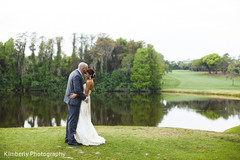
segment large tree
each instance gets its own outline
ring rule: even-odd
[[[203,70],[203,66],[202,59],[194,59],[196,60],[192,60],[191,63],[191,69],[194,71],[202,71]]]
[[[16,52],[17,54],[16,55],[17,65],[19,69],[19,70],[20,71],[15,74],[19,75],[20,81],[20,88],[23,89],[22,86],[22,80],[25,70],[25,51],[27,40],[27,33],[21,33],[17,35],[17,38],[15,42],[15,47],[17,52]]]
[[[82,33],[80,37],[78,37],[80,44],[78,51],[79,57],[81,62],[82,61],[83,61],[86,48],[88,44],[88,40],[89,40],[88,36]]]
[[[150,80],[150,71],[151,73],[150,67],[148,63],[148,58],[147,49],[145,48],[141,48],[143,49],[138,49],[136,54],[135,55],[133,65],[133,67],[131,71],[132,72],[131,76],[131,80],[133,83],[133,87],[139,91],[142,90],[148,90],[148,89],[152,84]]]
[[[1,41],[0,44],[0,88],[3,88],[5,84],[6,80],[7,81],[5,77],[4,77],[6,70],[7,63],[6,61],[6,57],[4,53],[4,45]]]
[[[35,53],[36,49],[37,35],[35,32],[33,32],[30,38],[30,44],[29,48],[31,51],[31,55],[28,57],[29,61],[29,72],[33,73],[36,72],[37,66]]]
[[[72,65],[71,68],[72,70],[77,68],[77,67],[79,63],[79,59],[77,53],[77,40],[76,33],[74,33],[73,36],[72,44],[72,48],[73,50],[72,51],[71,60],[70,60]]]
[[[157,90],[161,88],[161,80],[162,76],[161,65],[160,63],[161,59],[160,55],[154,50],[152,45],[148,45],[147,48],[142,48],[137,50],[137,53],[136,53],[134,58],[133,67],[131,71],[131,80],[133,83],[133,87],[137,90],[139,91],[144,90],[150,90],[152,91]]]
[[[2,84],[5,85],[0,88],[7,88],[11,89],[15,88],[19,88],[20,80],[18,76],[19,70],[18,65],[17,67],[17,62],[16,57],[17,53],[15,49],[14,39],[10,38],[4,45],[4,48],[1,49],[1,51],[3,55],[4,63],[1,62],[3,77],[0,77],[4,80]]]
[[[63,37],[56,37],[57,49],[57,55],[55,57],[54,62],[55,60],[54,64],[55,62],[54,68],[55,70],[54,75],[57,76],[61,76],[62,72],[61,74],[62,64],[61,62],[62,58],[62,48],[61,44],[62,44]]]
[[[48,39],[46,46],[45,56],[49,64],[48,67],[49,71],[53,72],[54,69],[52,68],[54,67],[53,64],[54,47],[55,42],[54,39],[50,38],[51,39]]]
[[[228,71],[227,69],[228,77],[230,77],[232,80],[232,85],[234,85],[234,80],[235,78],[240,76],[240,57],[238,60],[234,59],[234,61],[233,59],[231,63],[228,67]]]
[[[114,49],[115,45],[114,41],[105,34],[99,34],[99,36],[94,47],[92,52],[93,64],[94,68],[95,68],[101,72],[107,72],[109,71],[108,66],[108,61],[112,60],[112,53]],[[97,64],[100,64],[100,69],[97,68]]]
[[[231,59],[228,53],[224,54],[221,60],[221,65],[220,66],[221,70],[225,75],[228,69],[228,67],[232,60]]]
[[[221,56],[217,55],[219,54],[214,53],[209,55],[208,55],[204,57],[201,59],[203,64],[208,70],[211,75],[211,72],[214,71],[217,73],[219,67],[221,62]]]

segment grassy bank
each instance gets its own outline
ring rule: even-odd
[[[65,134],[65,127],[49,127],[32,128],[28,129],[24,128],[0,128],[1,154],[0,158],[7,158],[4,153],[8,152],[42,153],[59,153],[64,154],[65,157],[60,158],[77,159],[165,159],[169,160],[174,159],[195,159],[222,159],[227,160],[240,159],[239,149],[240,151],[240,136],[237,134],[231,134],[193,130],[169,128],[147,127],[100,126],[95,127],[101,136],[105,137],[106,145],[86,147],[88,146],[70,146],[63,142]],[[46,157],[32,156],[30,157],[21,157],[24,159],[46,159]],[[57,159],[60,157],[52,157],[51,155],[50,159]],[[19,156],[14,158],[19,159]]]
[[[240,135],[240,125],[235,127],[225,130],[227,131],[224,131],[224,133],[238,134]]]
[[[171,73],[169,73],[164,76],[164,82],[163,91],[167,92],[184,93],[190,93],[205,94],[220,95],[231,96],[240,97],[240,78],[236,78],[235,80],[235,84],[236,85],[232,86],[232,82],[230,79],[226,79],[226,76],[211,75],[207,73],[203,72],[183,71],[174,71]]]

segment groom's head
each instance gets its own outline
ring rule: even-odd
[[[79,62],[78,69],[79,69],[81,73],[85,74],[88,68],[88,65],[86,63],[82,62],[80,64]]]

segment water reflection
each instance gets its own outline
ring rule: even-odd
[[[229,128],[231,127],[228,123],[240,125],[240,101],[235,100],[213,99],[209,99],[208,97],[183,95],[164,94],[130,93],[103,93],[101,94],[92,94],[91,100],[92,102],[92,121],[94,125],[125,125],[154,126],[177,127],[190,128],[194,129],[199,126],[206,126],[210,125],[219,126],[224,125]],[[31,94],[1,93],[0,98],[0,128],[13,127],[27,127],[50,126],[66,126],[67,111],[67,107],[63,100],[64,93],[52,93],[32,92]],[[201,127],[197,129],[204,129],[209,130],[211,129]],[[213,120],[215,124],[211,124]]]
[[[170,127],[181,128],[196,129],[212,131],[216,131],[221,132],[232,127],[234,127],[240,124],[240,121],[238,116],[229,116],[229,118],[227,120],[222,117],[219,118],[214,120],[209,119],[196,112],[195,113],[193,109],[184,108],[180,108],[174,107],[176,108],[172,108],[170,112],[166,115],[165,115],[163,120],[158,125],[158,127]]]
[[[161,103],[162,95],[150,94],[143,94],[145,93],[139,94],[135,93],[130,94],[122,93],[106,93],[104,94],[97,94],[92,96],[92,118],[93,124],[106,125],[131,125],[152,126],[156,126],[160,120],[163,116],[163,104]]]
[[[169,102],[165,105],[168,111],[175,107],[176,106],[179,108],[187,108],[192,109],[197,113],[201,114],[201,115],[206,117],[209,119],[215,120],[221,117],[225,119],[227,119],[232,116],[237,115],[240,119],[240,101],[235,100],[221,99],[208,99],[210,100],[198,101],[200,100],[188,101],[183,101]]]
[[[195,100],[199,98],[197,96],[191,100],[188,99],[187,101],[183,100],[179,101],[176,97],[175,100],[167,101],[165,104],[165,108],[164,112],[166,113],[163,120],[157,125],[160,127],[175,127],[182,128],[197,129],[213,131],[217,131],[221,132],[225,130],[235,126],[240,125],[240,101],[235,100],[223,99],[209,99],[209,98],[202,100]]]
[[[0,98],[0,122],[1,120],[0,126],[1,128],[12,127],[27,127],[50,126],[60,126],[61,120],[63,119],[65,120],[67,116],[66,113],[66,107],[62,100],[62,94],[46,93],[30,93],[32,94],[7,93],[5,94],[1,93]],[[53,117],[56,120],[52,121]]]
[[[164,112],[163,113],[164,106],[162,102],[162,96],[160,95],[155,94],[149,95],[142,95],[138,94],[140,95],[135,95],[132,99],[131,104],[130,102],[130,107],[133,119],[134,125],[149,126],[156,126],[159,122],[159,121],[161,122],[163,118]]]

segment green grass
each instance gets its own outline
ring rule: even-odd
[[[177,70],[175,70],[171,73],[167,73],[169,74],[164,75],[163,79],[164,81],[163,91],[181,92],[192,93],[214,94],[240,97],[240,78],[236,78],[235,80],[235,84],[233,87],[232,82],[230,79],[226,79],[226,76],[221,76],[211,75],[207,73],[203,72],[183,71]]]
[[[164,100],[168,101],[166,102],[182,101],[187,101],[202,100],[207,100],[215,98],[213,97],[215,96],[211,97],[204,95],[189,94],[179,93],[165,93],[163,94]]]
[[[70,159],[162,159],[172,160],[170,159],[187,160],[216,159],[233,160],[240,159],[239,149],[240,151],[240,136],[236,134],[231,134],[195,130],[167,128],[149,127],[140,127],[136,126],[132,127],[124,126],[96,126],[98,133],[106,139],[106,144],[99,146],[70,146],[64,143],[65,127],[49,127],[32,128],[28,129],[24,128],[0,128],[1,154],[0,158],[5,159],[4,152],[23,152],[28,153],[32,152],[39,153],[43,152],[46,153],[56,153],[60,152]],[[31,156],[23,159],[46,159],[46,157],[35,157]],[[50,159],[57,159],[60,157],[50,157]],[[15,157],[15,159],[19,159],[19,157]]]
[[[240,134],[240,125],[235,127],[234,127],[224,131],[224,133],[238,134]]]

